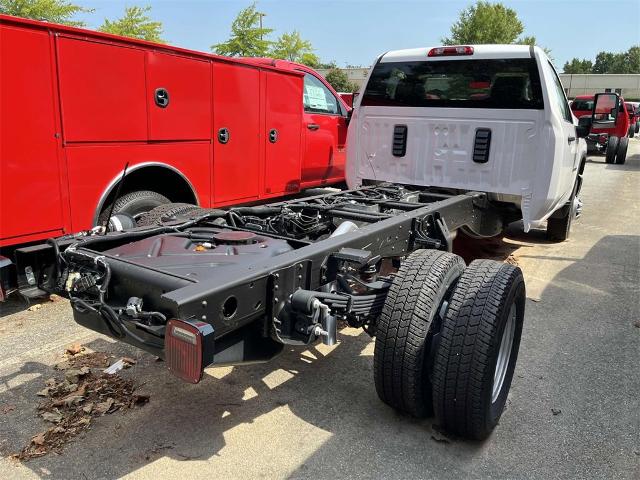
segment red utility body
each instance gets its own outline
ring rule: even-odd
[[[210,207],[252,202],[298,192],[302,188],[342,182],[344,175],[347,106],[325,80],[310,68],[284,61],[234,59],[69,27],[0,15],[0,247],[14,245],[90,228],[113,202],[126,163],[130,164],[121,194],[137,191],[154,191],[174,202],[188,202]],[[304,98],[308,92],[324,98],[310,110]]]

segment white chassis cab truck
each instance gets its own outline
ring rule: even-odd
[[[104,231],[104,226],[16,250],[19,289],[26,297],[55,292],[68,297],[77,323],[163,358],[169,371],[187,382],[199,383],[207,366],[265,362],[291,347],[303,349],[319,341],[331,346],[338,341],[338,319],[375,337],[373,376],[378,398],[395,409],[418,418],[433,415],[439,427],[465,438],[482,439],[491,434],[503,411],[515,369],[525,312],[525,281],[518,266],[479,258],[468,265],[451,251],[451,240],[459,229],[481,236],[496,235],[507,222],[522,217],[526,228],[548,219],[549,229],[560,239],[568,235],[584,157],[578,138],[588,134],[588,126],[576,125],[552,66],[537,48],[488,46],[421,49],[385,54],[376,63],[356,107],[349,130],[349,189],[287,199],[265,205],[243,205],[221,210],[182,204],[165,204],[147,213],[135,226]],[[615,124],[619,98],[605,93],[604,101],[588,121],[600,128]],[[333,382],[318,369],[318,381]]]
[[[546,224],[550,239],[561,241],[568,237],[572,220],[579,211],[581,205],[578,199],[586,157],[586,144],[582,138],[588,129],[573,116],[557,73],[543,50],[537,47],[514,45],[479,45],[408,49],[388,52],[378,58],[355,102],[348,135],[347,183],[351,189],[363,184],[385,182],[436,187],[452,191],[479,191],[488,193],[488,205],[496,214],[493,222],[484,222],[483,231],[462,230],[468,235],[481,237],[497,235],[507,223],[522,218],[525,231]]]

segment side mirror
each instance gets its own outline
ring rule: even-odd
[[[592,116],[583,116],[578,119],[578,124],[576,127],[576,134],[578,138],[584,138],[588,136],[590,132],[592,125]]]
[[[595,95],[594,107],[592,114],[592,126],[595,128],[599,128],[610,129],[615,127],[615,126],[620,104],[620,99],[618,95],[613,93],[600,93]]]

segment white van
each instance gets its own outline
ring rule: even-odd
[[[476,46],[452,46],[391,51],[379,57],[369,72],[367,80],[355,102],[348,135],[347,183],[351,189],[365,183],[386,182],[437,187],[459,191],[488,191],[492,209],[500,212],[500,221],[483,232],[464,232],[476,236],[493,236],[509,222],[522,218],[525,230],[539,226],[546,220],[549,237],[558,240],[565,240],[579,205],[577,197],[581,184],[581,175],[586,159],[586,143],[580,138],[588,134],[588,127],[578,126],[578,121],[572,114],[560,80],[549,59],[541,48],[519,45],[480,45]]]

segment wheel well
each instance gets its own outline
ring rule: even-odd
[[[147,190],[153,191],[161,194],[167,197],[172,202],[180,202],[198,204],[198,200],[194,190],[187,180],[178,172],[166,167],[160,166],[149,166],[147,167],[139,168],[127,174],[119,194],[120,196],[134,191]],[[101,212],[112,204],[115,198],[120,180],[118,180],[109,186],[108,193],[103,198],[97,207],[94,219],[94,225]]]

